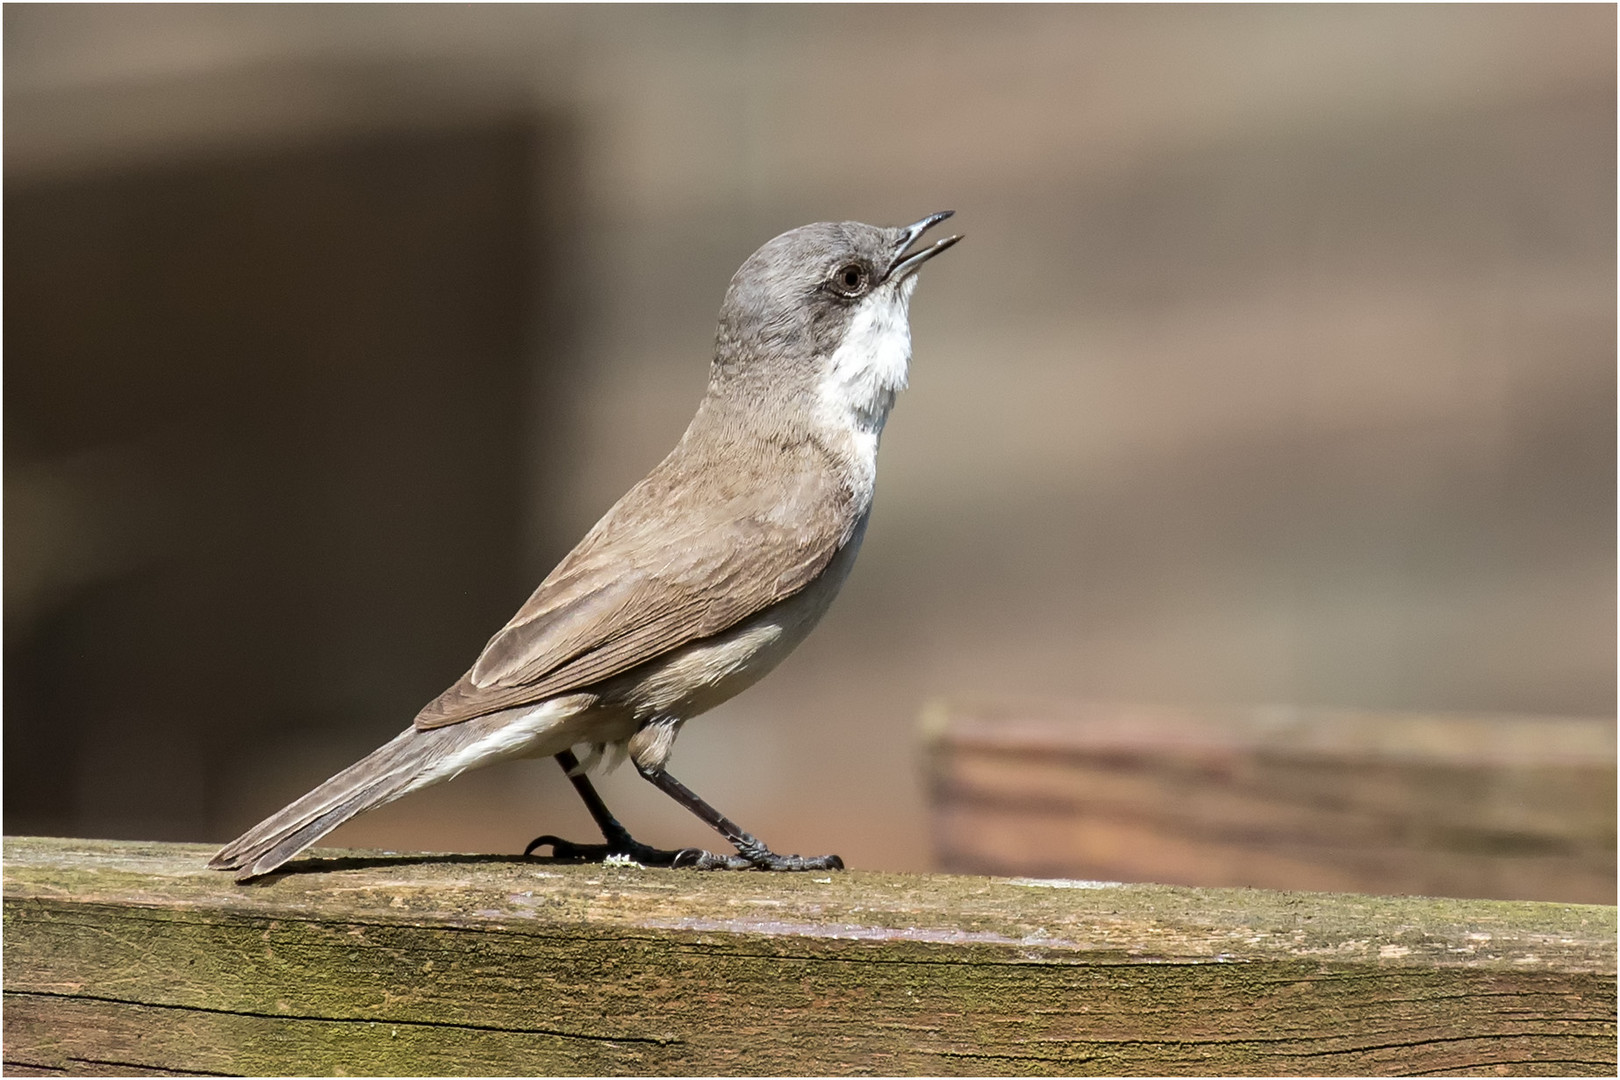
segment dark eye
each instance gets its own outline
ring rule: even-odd
[[[842,266],[835,272],[830,283],[833,290],[846,297],[855,297],[865,291],[869,282],[869,270],[861,263],[850,263]]]

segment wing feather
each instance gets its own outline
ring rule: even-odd
[[[690,643],[720,633],[811,584],[850,538],[856,514],[843,504],[849,496],[821,461],[789,461],[785,479],[780,459],[769,483],[759,483],[761,469],[733,470],[719,489],[701,482],[715,470],[697,470],[698,480],[669,477],[669,460],[623,498],[541,585],[512,620],[490,640],[470,671],[417,715],[416,728],[436,728],[588,687]]]

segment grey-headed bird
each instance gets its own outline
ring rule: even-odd
[[[951,214],[946,210],[901,228],[849,222],[812,224],[781,234],[748,257],[731,281],[722,304],[708,386],[692,422],[670,454],[616,503],[549,575],[458,681],[419,712],[410,728],[224,847],[208,864],[245,880],[269,873],[346,820],[473,768],[514,757],[553,756],[562,764],[604,835],[604,843],[585,845],[543,835],[525,851],[550,844],[556,857],[589,860],[623,857],[648,865],[727,869],[816,870],[842,868],[838,856],[778,856],[665,771],[674,741],[684,722],[741,692],[777,665],[815,626],[846,579],[861,543],[873,500],[879,438],[912,357],[908,310],[920,266],[961,239],[954,235],[914,249],[922,233]],[[590,746],[590,760],[625,752],[640,774],[710,825],[735,846],[737,854],[657,850],[636,841],[604,806],[572,750]]]

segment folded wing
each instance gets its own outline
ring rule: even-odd
[[[717,483],[711,470],[681,481],[657,470],[628,493],[542,583],[513,619],[490,640],[471,670],[418,714],[416,728],[436,728],[587,687],[736,625],[812,583],[851,535],[854,514],[838,512],[847,498],[831,475],[807,461],[801,469],[775,472],[769,483],[750,483],[748,470],[734,470]]]

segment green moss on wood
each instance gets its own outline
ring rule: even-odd
[[[352,857],[246,888],[200,868],[206,848],[76,841],[7,840],[5,896],[6,1060],[68,1070],[88,1061],[230,1073],[498,1074],[503,1073],[1311,1073],[1449,1071],[1614,1072],[1614,908],[1127,886],[1085,889],[987,879],[859,874],[783,876],[565,867],[523,861]]]

